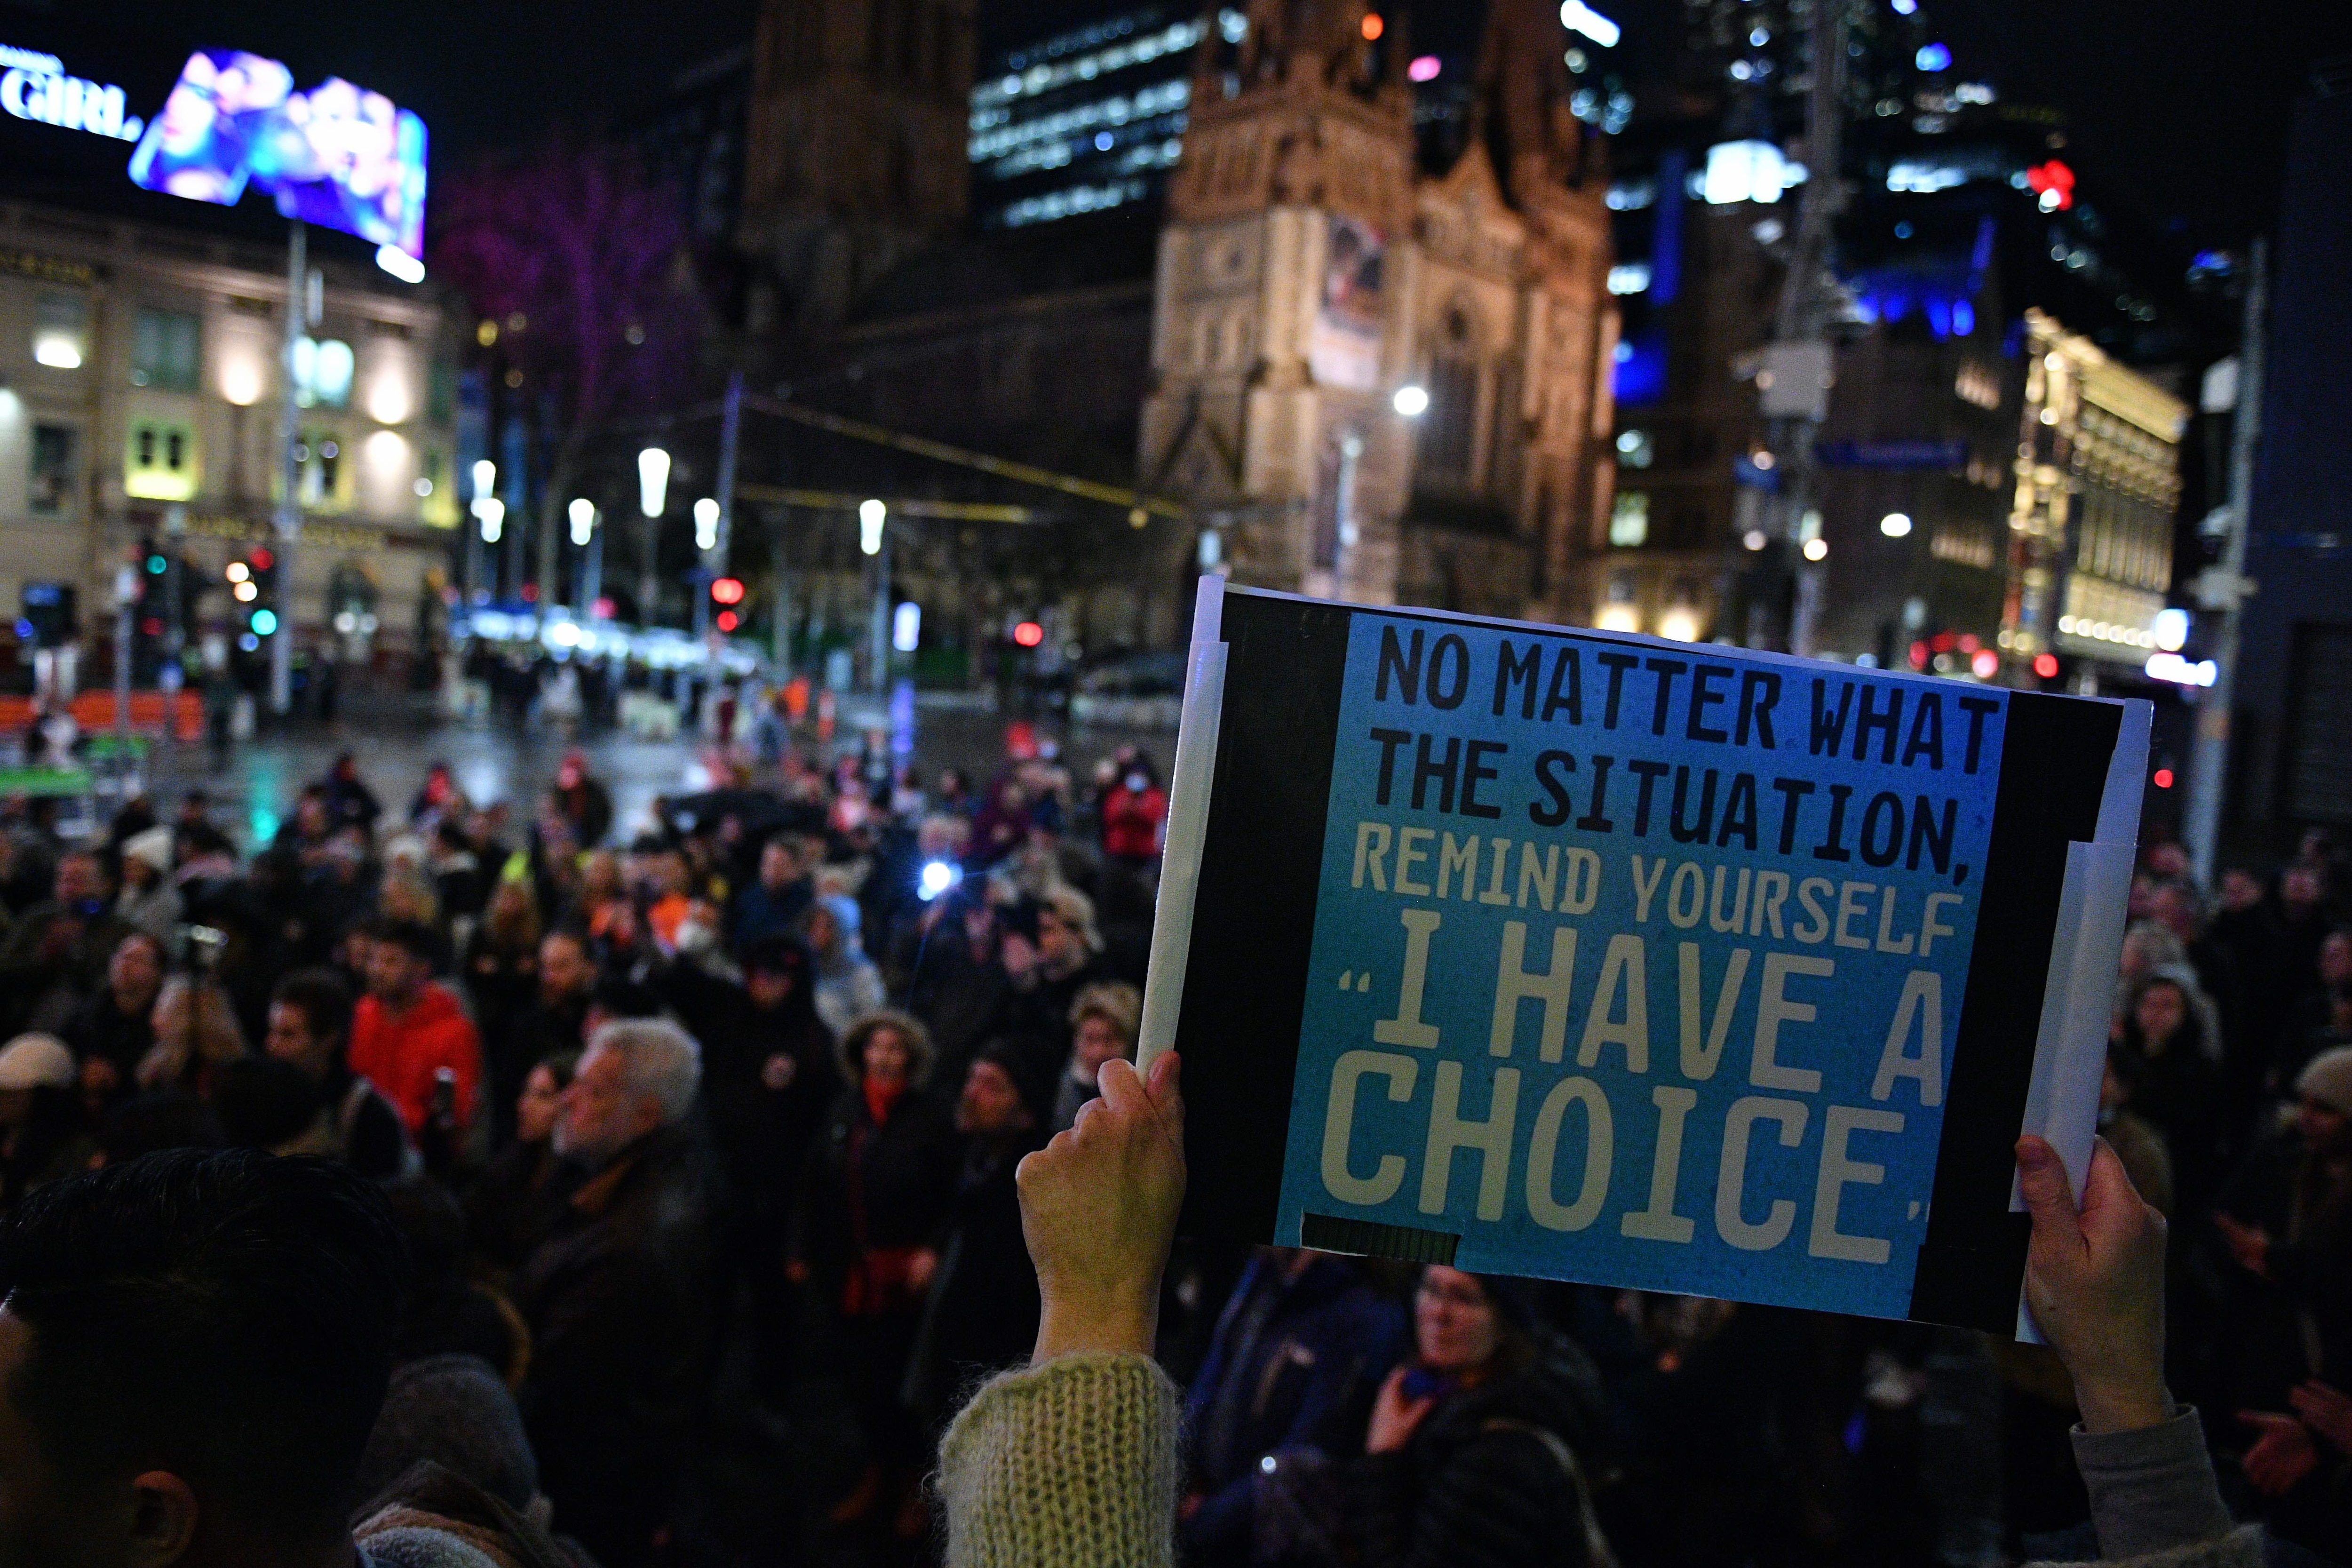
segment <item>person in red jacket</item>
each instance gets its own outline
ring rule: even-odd
[[[1139,750],[1128,749],[1116,761],[1120,768],[1118,779],[1101,796],[1102,846],[1105,855],[1140,869],[1154,864],[1162,848],[1161,837],[1169,803],[1150,758]]]
[[[366,968],[366,994],[357,1005],[352,1025],[348,1060],[352,1070],[370,1079],[398,1110],[412,1137],[424,1140],[431,1119],[437,1072],[446,1068],[455,1076],[454,1131],[470,1125],[482,1069],[478,1032],[450,991],[429,979],[435,942],[431,929],[413,921],[387,921],[374,931]]]

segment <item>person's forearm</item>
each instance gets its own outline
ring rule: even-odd
[[[2103,1554],[2112,1561],[2219,1540],[2230,1532],[2232,1522],[2221,1501],[2197,1411],[2181,1407],[2164,1420],[2126,1430],[2077,1430],[2073,1438],[2074,1454],[2087,1490]]]
[[[985,1385],[956,1418],[941,1443],[939,1486],[948,1511],[948,1568],[1027,1568],[1040,1563],[1116,1564],[1122,1568],[1163,1568],[1173,1562],[1172,1533],[1177,1491],[1177,1390],[1154,1363],[1140,1355],[1073,1352],[1039,1366],[1002,1375]]]

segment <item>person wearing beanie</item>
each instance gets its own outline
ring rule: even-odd
[[[1055,1077],[1042,1069],[1035,1050],[1021,1042],[998,1038],[986,1046],[970,1065],[955,1109],[955,1125],[967,1140],[965,1158],[945,1230],[939,1265],[909,1359],[905,1394],[936,1436],[953,1395],[978,1374],[1020,1360],[1034,1342],[1039,1320],[1039,1293],[1022,1233],[1015,1171],[1022,1158],[1045,1142],[1055,1093]]]
[[[40,1032],[17,1036],[0,1049],[0,1198],[11,1208],[28,1193],[48,1182],[87,1168],[98,1146],[89,1132],[88,1112],[77,1091],[79,1071],[70,1049],[56,1037]]]
[[[2264,1521],[2273,1533],[2324,1552],[2352,1538],[2352,1489],[2343,1482],[2352,1460],[2352,1047],[2338,1047],[2314,1057],[2297,1077],[2292,1118],[2255,1147],[2216,1198],[2214,1226],[2231,1265],[2222,1312],[2237,1328],[2226,1342],[2231,1363],[2221,1370],[2248,1447],[2242,1467],[2263,1503]]]
[[[1583,1454],[1599,1434],[1601,1412],[1597,1371],[1570,1342],[1545,1331],[1518,1283],[1432,1264],[1423,1271],[1412,1297],[1413,1352],[1383,1383],[1374,1404],[1360,1458],[1344,1466],[1341,1509],[1334,1521],[1355,1559],[1373,1568],[1423,1560],[1431,1543],[1445,1543],[1445,1561],[1470,1568],[1513,1568],[1541,1563],[1601,1568],[1611,1561],[1595,1517]]]
[[[1084,892],[1059,882],[1048,885],[1034,905],[1034,941],[1006,939],[1002,959],[1013,988],[1006,1015],[1011,1027],[1050,1042],[1049,1059],[1057,1064],[1066,1059],[1072,1036],[1072,1008],[1081,992],[1111,976],[1102,969],[1099,955],[1104,945],[1096,925],[1094,905]]]
[[[1141,996],[1135,987],[1122,982],[1089,984],[1076,994],[1070,1010],[1072,1041],[1066,1068],[1061,1075],[1052,1113],[1051,1131],[1059,1131],[1074,1124],[1079,1108],[1097,1096],[1099,1068],[1113,1058],[1134,1060],[1141,1010]]]
[[[115,917],[134,931],[144,932],[161,942],[169,943],[184,915],[183,895],[173,879],[174,842],[172,827],[156,826],[131,836],[121,845],[121,888],[114,909]]]

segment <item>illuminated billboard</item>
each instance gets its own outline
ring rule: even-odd
[[[421,259],[427,139],[422,119],[383,96],[332,77],[308,91],[296,91],[290,69],[278,61],[247,52],[206,49],[191,55],[162,110],[149,122],[130,163],[131,178],[145,189],[220,205],[235,205],[249,185],[271,196],[283,215],[348,233]]]

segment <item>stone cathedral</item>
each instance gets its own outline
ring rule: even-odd
[[[1564,32],[1551,0],[1492,0],[1471,88],[1453,117],[1417,115],[1402,21],[1384,21],[1358,0],[1248,0],[1245,27],[1213,29],[1201,47],[1182,158],[1171,185],[1153,305],[1150,383],[1139,426],[1140,481],[1191,503],[1204,531],[1200,554],[1247,584],[1371,603],[1402,603],[1584,624],[1595,601],[1591,562],[1604,550],[1613,481],[1610,381],[1616,341],[1603,142],[1569,111]]]

